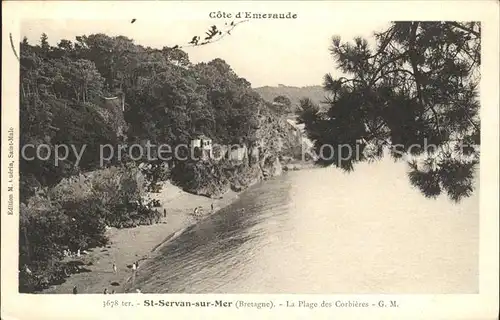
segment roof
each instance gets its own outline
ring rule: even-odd
[[[212,140],[211,138],[206,136],[202,134],[198,134],[200,135],[194,135],[193,138],[194,139],[211,140]]]

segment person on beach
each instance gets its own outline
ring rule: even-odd
[[[163,217],[166,218],[166,209],[164,209],[163,212]]]
[[[140,289],[136,289],[136,293],[139,293],[140,295],[141,291]]]
[[[77,294],[77,289],[76,284],[73,288],[73,294]]]
[[[213,213],[214,209],[214,205],[212,202],[211,206],[211,210]]]
[[[117,273],[117,267],[115,263],[113,263],[113,272],[116,273]]]
[[[105,288],[103,292],[103,294],[107,294],[108,292],[107,288]]]
[[[132,270],[135,272],[137,268],[135,261],[132,265]]]
[[[112,290],[111,294],[115,294],[115,290]]]

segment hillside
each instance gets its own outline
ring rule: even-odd
[[[321,102],[325,100],[325,96],[323,88],[320,86],[315,86],[297,87],[282,85],[281,84],[277,86],[267,86],[255,88],[253,89],[260,94],[262,98],[270,102],[272,102],[275,97],[281,95],[285,96],[289,98],[293,106],[298,106],[301,98],[307,97],[317,104],[321,104]]]

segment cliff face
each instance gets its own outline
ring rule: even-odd
[[[125,132],[127,126],[124,117],[124,95],[118,95],[120,96],[109,98],[101,98],[97,110],[104,120],[108,124],[112,127],[118,137],[124,137]]]
[[[294,129],[282,116],[271,114],[261,115],[258,129],[254,133],[252,142],[239,148],[237,152],[239,156],[225,159],[220,161],[210,161],[187,164],[178,169],[177,181],[183,186],[185,191],[196,194],[212,197],[218,197],[229,190],[241,191],[263,180],[280,175],[284,172],[281,159],[293,157],[290,150],[301,149],[300,142],[294,135]],[[232,153],[228,150],[223,151],[227,153]]]

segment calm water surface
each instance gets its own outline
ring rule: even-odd
[[[473,293],[478,291],[478,234],[479,206],[477,194],[456,205],[444,197],[429,201],[411,187],[405,173],[406,167],[388,160],[377,164],[358,166],[354,173],[345,174],[335,169],[315,169],[289,173],[253,187],[243,193],[237,202],[189,229],[177,238],[161,248],[158,256],[141,266],[130,291],[140,288],[143,293]]]

